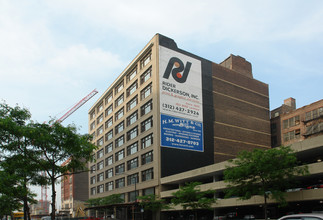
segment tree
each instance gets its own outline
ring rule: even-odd
[[[87,172],[86,164],[92,157],[92,153],[96,146],[90,143],[91,135],[81,135],[77,133],[77,128],[72,125],[65,127],[58,123],[52,123],[46,124],[34,123],[29,120],[31,116],[30,112],[17,106],[13,108],[4,103],[0,105],[0,161],[10,162],[10,167],[14,170],[14,173],[22,176],[23,183],[21,184],[26,189],[19,192],[24,195],[24,202],[27,207],[28,195],[31,196],[27,188],[27,184],[51,185],[52,189],[52,211],[51,215],[54,220],[56,208],[56,194],[55,183],[60,177],[67,174],[71,175],[80,172]],[[48,176],[44,178],[40,175],[43,170]],[[60,165],[69,159],[69,163],[64,166]]]
[[[211,204],[216,202],[216,200],[214,197],[215,190],[200,191],[200,187],[201,183],[199,182],[192,182],[190,183],[186,183],[185,186],[181,186],[179,190],[171,194],[175,197],[171,199],[171,201],[174,205],[178,205],[180,204],[184,209],[184,210],[188,209],[195,210],[195,215],[197,219],[197,214],[196,210],[199,209],[209,209],[211,208]]]
[[[274,148],[266,150],[256,149],[250,152],[246,151],[240,152],[235,160],[230,160],[232,166],[228,167],[224,172],[224,176],[225,182],[229,183],[226,192],[226,197],[237,196],[244,200],[250,199],[254,195],[259,195],[264,197],[264,215],[267,220],[267,199],[270,198],[274,199],[282,205],[286,204],[285,195],[285,190],[291,187],[295,184],[297,176],[308,174],[308,166],[298,166],[300,165],[295,154],[290,147],[281,147],[279,148]]]
[[[52,211],[51,216],[53,220],[55,219],[56,203],[56,192],[55,185],[57,180],[62,176],[75,174],[81,172],[89,172],[86,166],[87,162],[91,160],[93,152],[97,147],[90,142],[92,136],[88,135],[81,135],[77,133],[77,128],[71,124],[65,127],[58,123],[47,124],[34,123],[30,125],[31,128],[29,136],[33,145],[33,150],[28,152],[28,156],[32,161],[37,162],[40,167],[40,170],[45,171],[47,175],[47,180],[50,184],[52,189],[52,204],[51,202]],[[68,160],[67,164],[63,166],[61,164]]]
[[[162,209],[169,209],[169,203],[168,205],[164,199],[161,199],[156,196],[157,195],[152,194],[144,196],[138,196],[137,198],[139,201],[139,205],[145,210],[151,211],[152,213],[156,215],[156,212],[160,211]]]
[[[0,103],[0,167],[2,174],[7,176],[9,178],[2,179],[5,188],[2,188],[1,199],[9,200],[12,202],[3,203],[3,205],[10,205],[6,208],[12,207],[14,209],[15,205],[10,203],[18,203],[22,202],[24,205],[24,219],[30,218],[29,208],[28,203],[34,202],[34,196],[27,187],[28,183],[34,185],[41,182],[38,167],[26,158],[26,153],[30,147],[30,141],[26,136],[29,130],[28,125],[31,115],[27,109],[23,109],[18,106],[11,107],[5,103]],[[8,184],[7,180],[11,180],[11,184]]]

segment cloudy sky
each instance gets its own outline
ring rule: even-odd
[[[242,56],[252,63],[254,78],[268,84],[270,97],[270,110],[279,107],[287,97],[294,97],[298,108],[322,99],[323,63],[323,1],[319,0],[263,0],[234,0],[230,1],[206,0],[149,0],[123,0],[117,1],[103,0],[0,0],[0,102],[5,101],[12,106],[17,104],[30,110],[34,121],[42,122],[54,117],[58,118],[95,88],[100,92],[66,120],[63,124],[75,123],[80,129],[80,133],[87,133],[87,113],[92,104],[96,101],[127,65],[157,32],[174,39],[180,48],[217,63],[221,62],[231,54]]]

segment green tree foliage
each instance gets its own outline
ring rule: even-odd
[[[21,108],[17,106],[13,108],[4,103],[0,105],[0,157],[2,163],[4,161],[12,167],[17,177],[21,175],[24,182],[20,185],[26,186],[31,183],[42,185],[51,185],[52,189],[52,211],[51,215],[53,220],[55,217],[56,192],[55,185],[57,180],[62,176],[66,174],[70,174],[87,171],[86,166],[87,162],[92,159],[92,153],[96,146],[90,143],[91,135],[81,135],[77,133],[77,128],[72,125],[65,127],[58,123],[42,124],[29,121],[31,115],[28,110]],[[20,192],[28,196],[28,188]],[[41,174],[43,171],[47,174],[45,179]],[[66,165],[62,166],[62,162],[70,161]],[[23,201],[27,204],[27,198]]]
[[[169,206],[164,199],[160,199],[153,194],[149,195],[143,196],[138,196],[137,198],[139,201],[139,205],[143,207],[145,211],[146,210],[149,210],[153,212],[163,209],[168,209],[169,207]]]
[[[47,180],[50,184],[52,189],[52,204],[51,202],[52,210],[57,210],[55,206],[56,202],[56,192],[55,185],[57,180],[64,175],[69,174],[73,174],[81,172],[88,171],[86,167],[87,162],[91,160],[93,152],[96,148],[96,146],[90,143],[91,137],[90,135],[81,135],[77,133],[77,128],[72,125],[65,127],[58,123],[46,124],[35,123],[30,125],[31,129],[29,136],[33,145],[33,150],[28,152],[28,157],[39,165],[41,170],[47,173]],[[53,220],[55,217],[55,212],[52,211],[51,215]],[[63,167],[62,163],[68,161]]]
[[[28,204],[36,202],[33,198],[35,196],[26,186],[30,184],[34,185],[39,183],[44,180],[40,176],[38,167],[26,157],[26,153],[30,148],[30,141],[27,136],[29,132],[28,121],[29,123],[31,115],[28,110],[20,108],[19,106],[11,107],[5,103],[0,103],[0,171],[2,176],[6,176],[6,178],[0,178],[1,192],[0,200],[4,201],[9,200],[6,202],[1,202],[2,206],[1,210],[8,210],[5,212],[16,210],[19,205],[24,204],[24,211],[25,213],[24,218],[30,217]]]
[[[265,219],[267,219],[267,199],[271,198],[283,205],[286,203],[285,198],[285,190],[294,186],[297,176],[309,174],[307,166],[298,166],[300,165],[295,154],[290,147],[281,147],[279,148],[274,148],[266,150],[255,149],[251,152],[243,151],[239,154],[235,160],[230,160],[232,166],[228,167],[224,172],[224,176],[225,182],[229,183],[226,192],[226,197],[237,196],[244,200],[250,199],[254,195],[259,195],[264,197],[264,211]]]
[[[185,209],[183,210],[189,209],[193,210],[202,209],[210,209],[212,204],[216,202],[216,200],[214,197],[215,190],[200,191],[200,187],[201,183],[199,182],[189,182],[191,183],[186,183],[184,186],[180,186],[180,189],[172,194],[175,197],[171,199],[171,202],[175,205],[180,205]],[[195,212],[196,217],[197,219],[197,212]]]

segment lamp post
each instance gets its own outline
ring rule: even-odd
[[[134,190],[135,196],[135,201],[132,208],[132,220],[135,220],[135,207],[137,199],[136,190],[137,192],[136,188],[137,176],[136,176],[131,177],[135,180],[134,184],[135,182],[135,192]]]

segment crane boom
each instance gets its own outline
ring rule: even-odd
[[[95,95],[99,92],[95,89],[91,92],[80,101],[67,112],[60,118],[55,122],[60,123],[62,122],[73,113],[79,108],[83,105]]]

